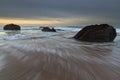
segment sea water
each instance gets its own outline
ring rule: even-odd
[[[66,35],[66,37],[68,33],[68,38],[69,37],[73,37],[76,33],[77,35],[77,32],[81,30],[81,27],[77,26],[79,27],[73,27],[75,26],[71,27],[73,26],[67,27],[69,26],[64,26],[60,27],[60,26],[54,28],[58,31],[56,32],[42,32],[40,28],[41,27],[29,26],[31,27],[27,26],[22,26],[20,31],[5,30],[4,31],[2,27],[0,27],[0,41],[13,40],[25,39],[34,38],[43,38],[44,36],[44,38],[56,36],[58,35],[60,38],[60,34],[62,38],[64,35]],[[120,40],[120,28],[117,27],[116,29],[117,33],[117,36],[114,41],[117,42],[119,42]],[[70,34],[71,32],[71,35],[69,35]],[[65,34],[63,35],[61,34]]]
[[[63,34],[67,33],[71,33],[70,32],[72,33],[73,32],[77,33],[81,28],[76,28],[72,27],[68,28],[70,27],[55,27],[56,30],[57,28],[57,32],[42,32],[40,28],[38,27],[30,27],[26,26],[28,27],[23,26],[23,28],[22,26],[20,31],[5,30],[2,29],[4,28],[0,27],[0,41],[13,40],[25,39],[36,38],[43,38],[44,36],[44,38],[56,36],[65,33]],[[71,36],[73,36],[72,34]]]
[[[52,38],[56,39],[58,38],[67,39],[71,38],[79,32],[82,28],[82,26],[78,27],[80,26],[74,27],[76,26],[71,27],[73,26],[67,27],[69,26],[59,26],[53,27],[58,31],[56,32],[42,32],[40,27],[32,26],[22,26],[20,31],[5,30],[4,31],[2,27],[0,27],[0,42],[13,41],[19,40],[23,40],[38,39],[47,39]],[[109,43],[101,43],[102,45],[107,44],[105,45],[114,44],[114,46],[119,47],[120,45],[120,29],[119,27],[115,27],[117,34],[117,35],[114,41]],[[80,43],[87,44],[91,44],[93,43],[86,42],[82,42]],[[95,43],[93,44],[97,44],[99,43]]]
[[[120,78],[120,29],[116,27],[117,35],[113,42],[103,43],[96,43],[82,42],[75,40],[70,37],[73,37],[79,31],[81,30],[81,27],[66,27],[68,26],[61,27],[59,26],[54,28],[58,31],[56,32],[42,32],[40,28],[38,27],[22,27],[22,31],[9,31],[3,30],[1,27],[0,34],[0,80],[119,80]]]

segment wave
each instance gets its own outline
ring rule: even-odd
[[[57,37],[62,38],[67,38],[65,39],[73,37],[77,32],[81,30],[81,28],[76,27],[78,28],[68,27],[56,27],[54,28],[58,31],[56,32],[43,32],[38,28],[40,27],[23,27],[21,31],[3,31],[5,30],[0,31],[0,40],[3,40],[1,41],[6,40],[16,40],[27,39],[31,39],[46,38],[53,38]],[[117,36],[115,40],[115,42],[120,42],[120,29],[118,28],[116,29],[117,33]]]

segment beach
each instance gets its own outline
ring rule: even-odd
[[[84,42],[78,41],[72,38],[77,32],[78,31],[74,31],[66,30],[68,31],[63,31],[55,33],[45,32],[40,32],[38,31],[34,32],[31,31],[29,35],[28,34],[26,35],[19,33],[16,35],[11,34],[10,36],[4,37],[4,40],[1,39],[0,46],[0,80],[120,80],[120,44],[119,37],[118,35],[114,42],[102,43],[94,43]]]

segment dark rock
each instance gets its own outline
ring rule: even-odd
[[[20,26],[15,24],[8,24],[6,25],[5,25],[3,29],[6,30],[20,30]]]
[[[53,28],[51,29],[48,27],[43,27],[42,31],[47,32],[55,32],[57,31]]]
[[[116,29],[111,26],[107,24],[102,24],[98,25],[93,25],[87,26],[85,27],[74,36],[75,39],[83,41],[94,42],[110,42],[114,40],[116,36]]]

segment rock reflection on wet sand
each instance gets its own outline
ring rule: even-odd
[[[33,40],[26,40],[10,41],[0,45],[0,80],[120,80],[120,53],[119,55],[120,49],[114,46],[115,45],[110,46],[100,45],[86,45],[79,43],[78,45],[77,41],[72,40],[72,41],[61,40],[53,39],[37,39]]]

